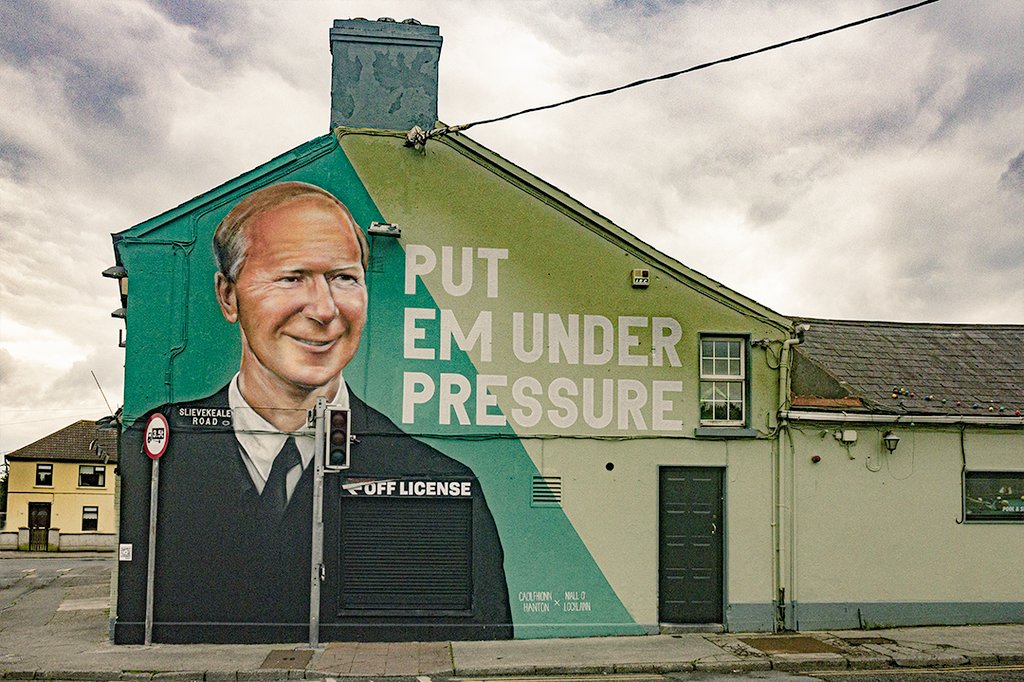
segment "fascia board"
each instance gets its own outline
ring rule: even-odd
[[[1006,427],[1024,427],[1024,417],[995,417],[964,415],[922,415],[906,414],[892,415],[869,413],[823,412],[789,410],[781,413],[780,418],[793,421],[844,423],[925,424],[944,424],[948,425],[967,424]]]

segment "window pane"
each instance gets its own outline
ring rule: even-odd
[[[745,371],[743,364],[743,342],[738,340],[716,339],[714,340],[701,340],[701,376],[707,378],[713,376],[743,378]]]
[[[36,471],[36,486],[52,486],[52,464],[37,464]]]
[[[79,475],[79,486],[84,487],[104,487],[105,483],[105,466],[81,465]]]
[[[701,402],[711,401],[714,393],[714,382],[701,382],[700,387],[700,398]]]
[[[98,507],[92,506],[83,506],[82,525],[82,531],[96,531],[98,528]]]
[[[700,386],[700,418],[702,423],[741,426],[745,420],[745,367],[743,359],[745,341],[741,339],[719,338],[702,338],[700,342],[701,355],[700,360],[701,379]]]
[[[1024,472],[966,472],[965,477],[965,499],[966,519],[971,520],[1013,520],[1024,521]]]
[[[700,413],[702,422],[717,422],[735,424],[742,424],[744,417],[744,382],[714,381],[707,381],[700,384]]]

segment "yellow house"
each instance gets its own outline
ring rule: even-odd
[[[116,549],[115,493],[115,471],[117,463],[116,431],[98,429],[95,421],[81,420],[5,456],[9,466],[6,523],[0,534],[0,548],[39,551],[111,550]]]

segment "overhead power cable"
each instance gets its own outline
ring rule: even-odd
[[[408,137],[409,143],[420,147],[427,139],[455,132],[463,131],[475,126],[502,121],[526,114],[556,108],[587,99],[611,94],[652,82],[668,79],[775,50],[798,43],[807,41],[890,17],[938,2],[940,0],[922,0],[915,3],[841,25],[745,52],[707,62],[676,71],[635,81],[627,84],[575,97],[555,103],[533,107],[501,116],[460,125],[444,126],[425,132],[415,127]]]

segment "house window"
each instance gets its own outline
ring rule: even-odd
[[[745,340],[739,338],[703,337],[700,344],[700,420],[702,425],[723,426],[742,426],[746,422],[746,376]]]
[[[965,518],[970,521],[1024,521],[1024,472],[973,472],[965,472],[964,490]]]
[[[46,486],[48,487],[53,485],[53,465],[46,463],[37,463],[36,468],[36,486]]]
[[[105,466],[101,465],[80,465],[79,472],[79,487],[105,487]]]
[[[98,506],[83,506],[82,517],[82,531],[94,531],[98,530]]]

